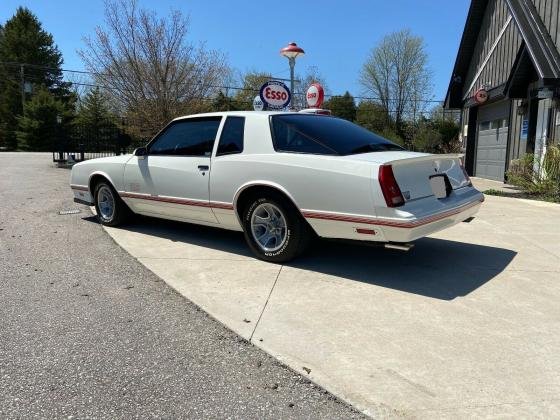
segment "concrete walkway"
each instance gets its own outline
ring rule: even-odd
[[[417,242],[416,248],[408,253],[334,243],[318,242],[308,255],[288,265],[273,265],[253,259],[240,234],[185,224],[146,219],[124,228],[107,230],[117,243],[182,294],[237,333],[366,413],[423,418],[510,417],[559,417],[560,410],[560,205],[489,196],[476,219]]]
[[[492,180],[487,179],[483,178],[471,177],[471,180],[474,186],[479,190],[483,192],[490,189],[499,191],[503,193],[510,194],[518,194],[522,192],[520,189],[513,185],[507,184],[503,182]]]

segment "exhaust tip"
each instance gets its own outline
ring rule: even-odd
[[[398,243],[388,242],[384,244],[384,247],[388,249],[393,249],[403,251],[410,251],[414,246],[414,244],[410,243]]]

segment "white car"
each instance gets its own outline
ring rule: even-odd
[[[88,160],[73,166],[70,185],[76,202],[95,206],[99,220],[103,225],[116,226],[132,213],[242,231],[252,251],[261,259],[274,262],[288,261],[301,253],[315,234],[320,237],[384,243],[388,246],[408,248],[409,242],[471,218],[477,212],[484,197],[471,183],[461,164],[460,155],[433,155],[406,151],[397,145],[348,121],[330,116],[289,112],[224,112],[193,115],[173,120],[145,147],[135,150],[134,154]]]

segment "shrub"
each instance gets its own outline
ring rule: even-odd
[[[507,176],[508,182],[523,189],[530,194],[537,195],[546,200],[555,201],[560,201],[560,147],[556,146],[549,146],[542,162],[542,170],[535,170],[535,158],[534,154],[527,154],[520,159],[512,160]]]

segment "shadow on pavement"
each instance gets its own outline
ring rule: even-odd
[[[410,252],[405,252],[344,242],[318,240],[314,242],[306,254],[286,266],[340,277],[351,280],[394,289],[438,299],[448,300],[467,295],[495,277],[506,268],[515,256],[517,252],[501,248],[433,238],[424,238],[415,242],[416,246]],[[203,226],[145,217],[140,217],[137,221],[123,227],[123,229],[194,245],[250,257],[252,254],[245,243],[242,233]],[[95,218],[88,217],[82,219],[92,222],[96,222]]]

